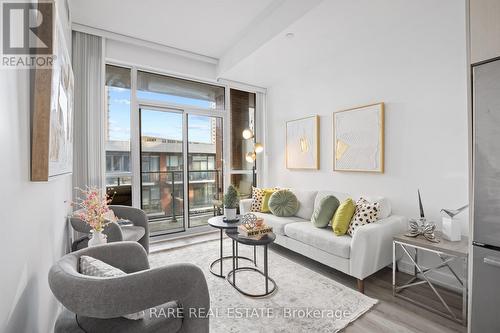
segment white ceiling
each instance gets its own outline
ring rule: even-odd
[[[296,73],[323,70],[320,74],[326,73],[326,68],[330,70],[329,74],[350,71],[346,64],[362,66],[370,59],[371,63],[384,64],[391,61],[395,64],[412,62],[413,58],[424,57],[438,58],[439,54],[432,54],[433,47],[461,35],[462,27],[456,18],[463,14],[463,2],[452,0],[444,0],[437,2],[433,0],[406,1],[396,0],[375,1],[369,0],[346,1],[342,0],[326,0],[321,2],[257,48],[226,70],[219,72],[219,77],[264,87],[271,87],[279,81],[285,81]],[[407,55],[409,49],[416,49],[412,56]],[[295,33],[293,38],[285,37],[288,32]],[[426,45],[421,48],[414,45]],[[436,28],[436,21],[440,23]],[[426,34],[426,39],[421,38]]]
[[[219,58],[233,45],[240,39],[245,36],[250,29],[284,0],[145,0],[70,0],[70,5],[73,22],[153,42],[207,56]]]

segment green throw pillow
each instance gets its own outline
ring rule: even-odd
[[[333,217],[332,222],[332,228],[335,234],[340,236],[341,235],[345,235],[348,230],[350,223],[355,211],[356,206],[354,202],[351,198],[345,199],[345,201],[341,203]]]
[[[299,203],[295,195],[291,191],[287,190],[280,190],[273,193],[270,198],[268,204],[270,210],[273,215],[281,217],[287,217],[294,216],[297,212],[299,208]]]
[[[311,219],[312,224],[316,227],[321,228],[326,227],[334,215],[336,211],[339,206],[339,200],[335,196],[329,195],[321,199],[319,205],[315,209]]]

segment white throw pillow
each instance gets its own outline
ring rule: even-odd
[[[380,207],[378,219],[383,219],[388,217],[391,215],[392,209],[391,205],[388,199],[384,197],[376,196],[363,196],[368,202],[373,203],[379,203],[379,209]]]
[[[102,261],[89,256],[80,256],[80,273],[85,275],[99,277],[117,277],[127,275],[126,273],[121,270]],[[143,319],[145,315],[145,311],[141,311],[136,313],[125,315],[123,317],[128,319],[135,320]]]
[[[295,215],[296,216],[306,220],[311,220],[312,215],[314,211],[314,204],[317,193],[317,191],[303,191],[294,189],[290,189],[296,196],[299,203],[299,209]]]

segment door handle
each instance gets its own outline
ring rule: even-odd
[[[484,263],[486,264],[500,268],[500,259],[489,257],[485,257],[483,260]]]

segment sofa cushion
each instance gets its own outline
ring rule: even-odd
[[[322,228],[326,227],[330,222],[335,213],[339,206],[339,201],[334,195],[330,195],[321,199],[320,204],[315,209],[311,219],[311,222],[315,227]]]
[[[356,203],[355,211],[349,226],[348,233],[349,235],[353,236],[357,229],[364,225],[376,222],[378,219],[380,208],[379,203],[370,203],[365,199],[361,197]]]
[[[270,198],[272,195],[273,194],[279,190],[273,189],[265,189],[263,193],[261,208],[260,212],[265,213],[269,213],[270,211],[269,206],[269,202]]]
[[[309,221],[303,219],[295,216],[289,217],[280,217],[265,213],[254,212],[255,215],[260,218],[263,218],[265,223],[273,228],[273,232],[278,235],[284,235],[284,229],[285,225],[292,223],[301,222],[305,222],[309,223]]]
[[[388,217],[391,215],[392,209],[391,205],[388,199],[383,197],[373,196],[368,196],[364,197],[368,202],[373,203],[379,203],[379,209],[380,207],[378,219],[383,219]]]
[[[329,191],[321,190],[323,191],[318,191],[316,196],[314,200],[314,210],[318,207],[320,203],[323,198],[331,195],[334,196],[341,202],[345,201],[346,199],[350,197],[350,195],[346,193],[341,192]]]
[[[296,196],[299,203],[299,208],[295,216],[309,221],[311,219],[314,209],[314,201],[318,192],[316,191],[306,191],[295,189],[290,189]]]
[[[269,200],[269,208],[272,214],[276,216],[285,217],[294,216],[297,212],[299,208],[299,204],[297,199],[295,195],[291,191],[287,190],[279,190],[273,194]]]
[[[252,198],[251,211],[254,212],[260,212],[262,204],[262,200],[264,195],[264,189],[259,188],[255,187],[252,187]]]
[[[355,211],[355,205],[354,201],[350,198],[341,203],[334,215],[332,221],[332,228],[335,234],[339,236],[341,235],[345,235],[348,229],[353,215]]]
[[[125,241],[138,241],[145,235],[145,231],[144,227],[137,226],[131,225],[126,225],[121,227],[124,242]]]
[[[343,258],[350,259],[350,248],[352,239],[349,235],[338,236],[333,233],[331,229],[323,229],[314,227],[310,222],[299,222],[297,223],[291,223],[284,226],[285,235],[293,239],[329,253]]]

